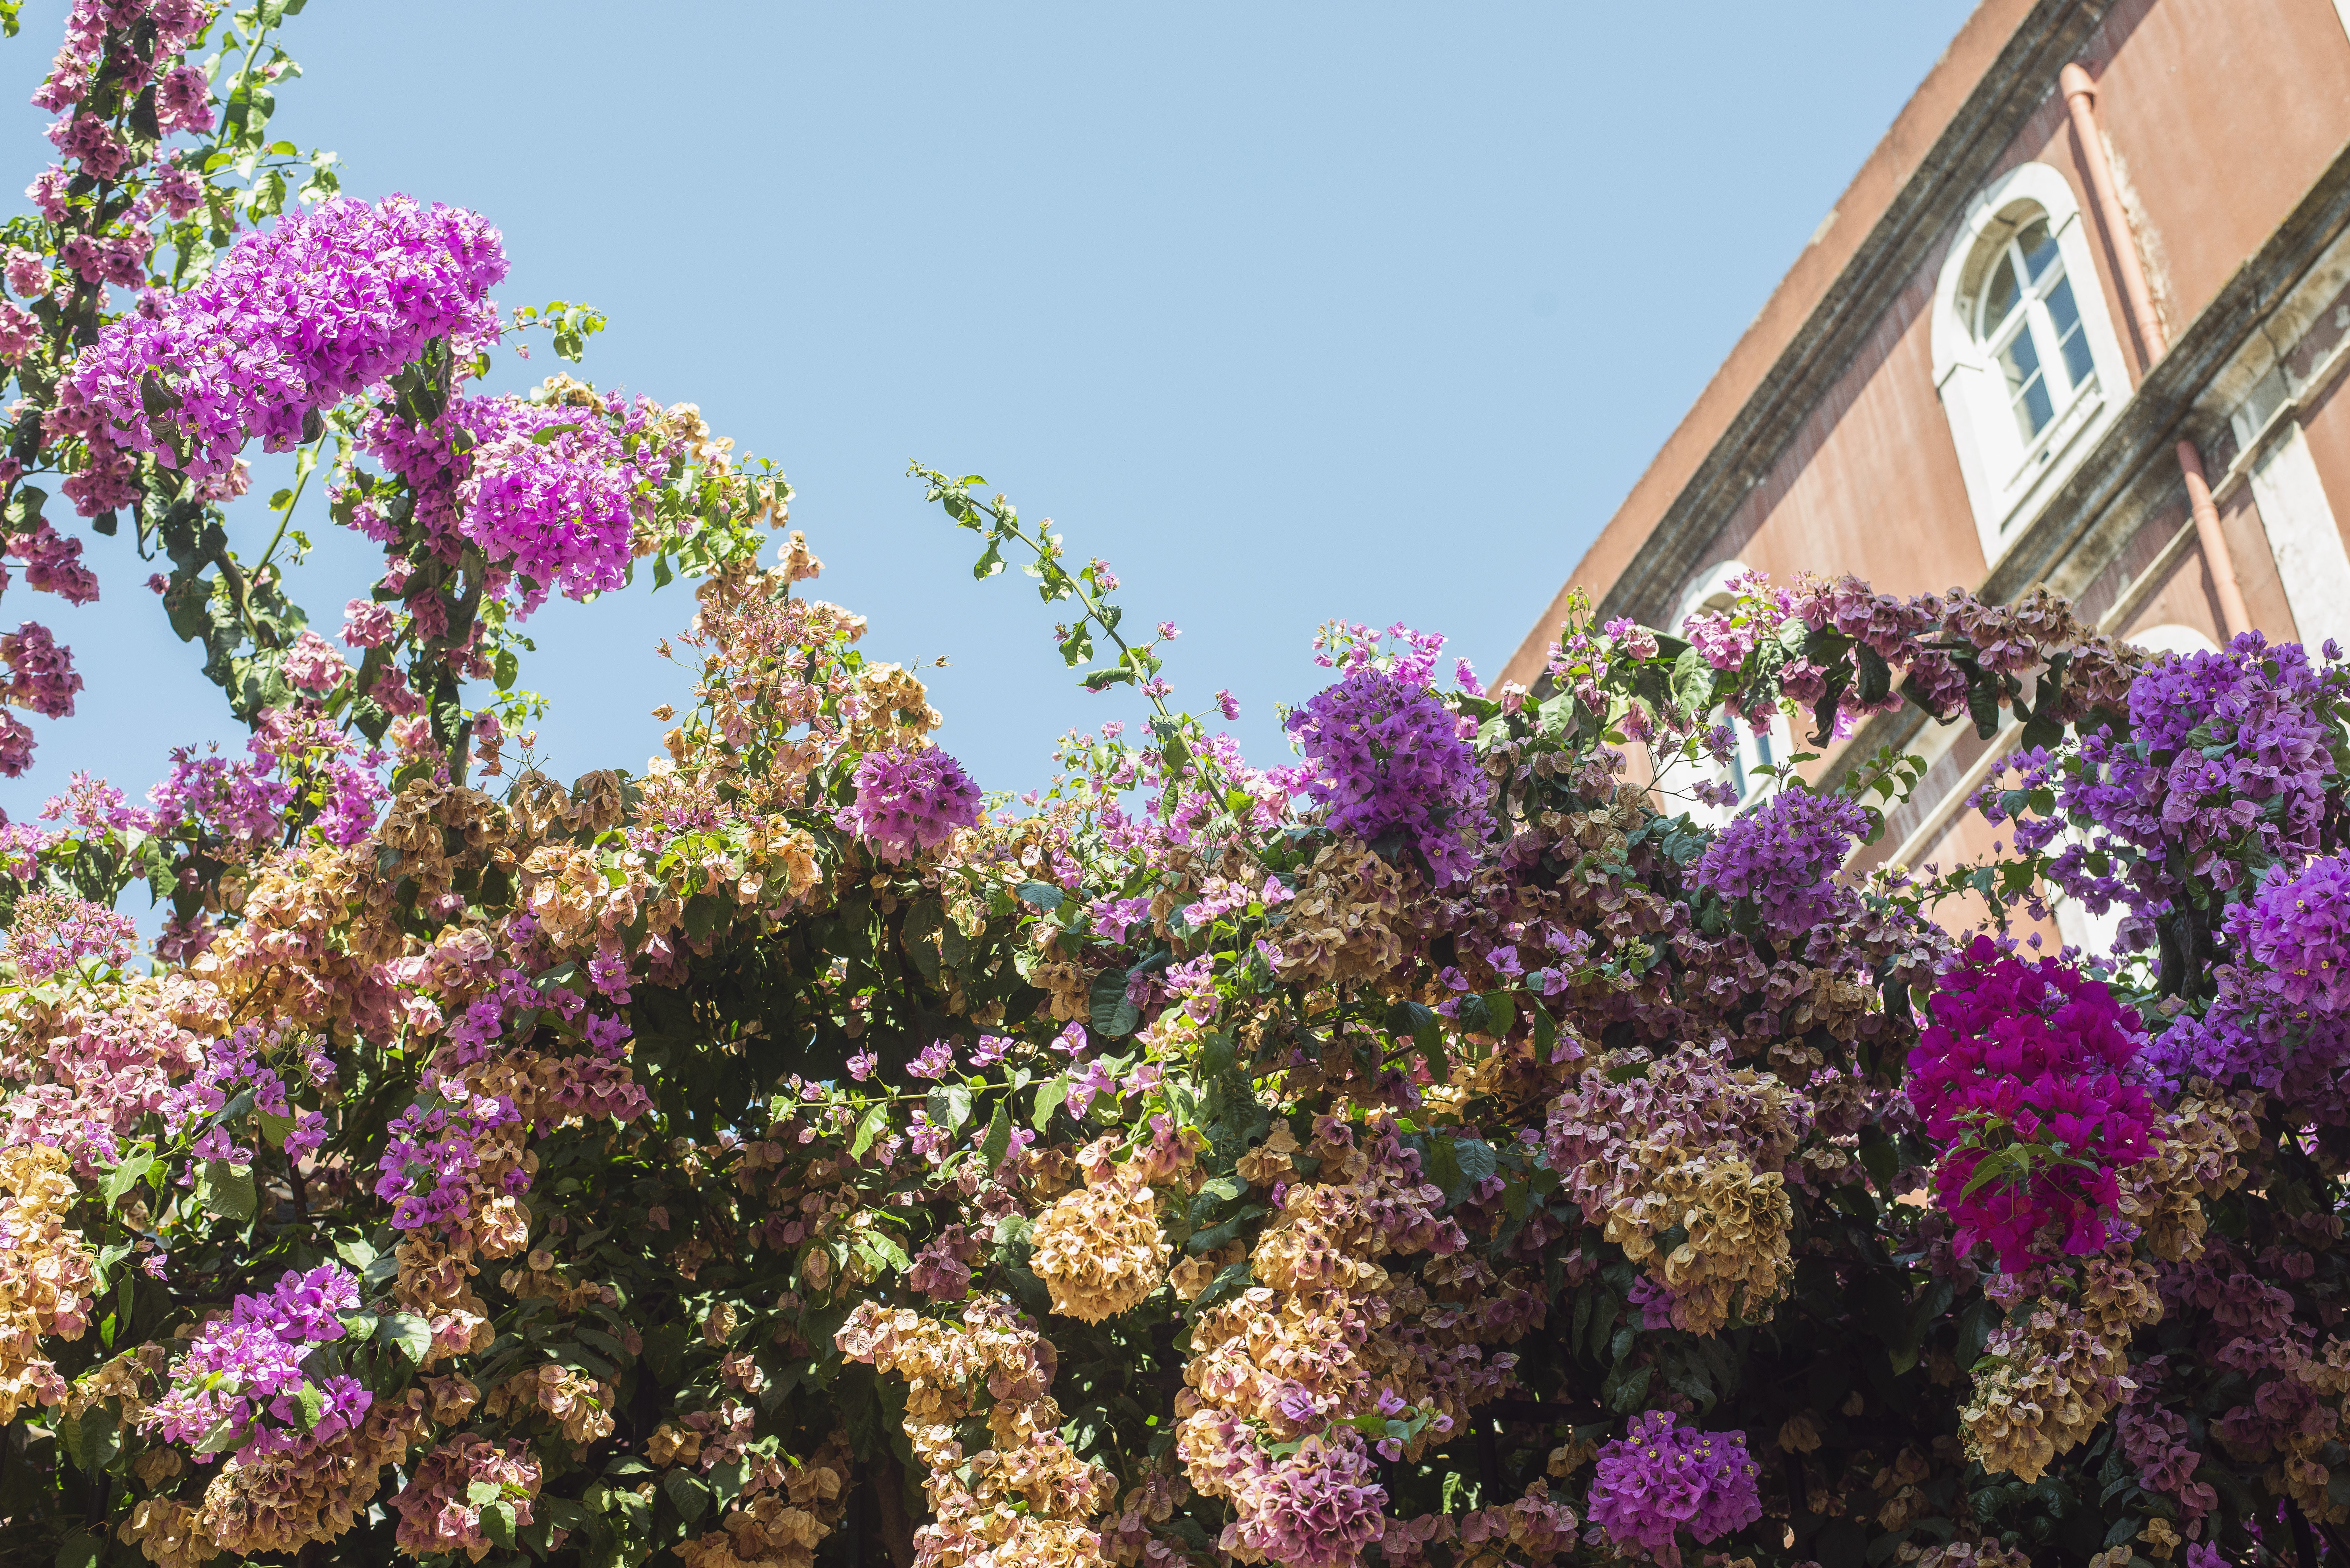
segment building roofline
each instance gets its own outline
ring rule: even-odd
[[[1989,175],[2102,17],[2109,0],[1981,0],[1718,370],[1507,664],[1503,676],[1529,683],[1540,671],[1572,592],[1582,588],[1605,616],[1627,614],[1651,623],[1669,613],[1680,584],[1707,563],[1697,558],[1750,490],[1768,472],[1811,410],[1843,372],[1969,196]]]

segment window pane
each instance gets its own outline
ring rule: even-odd
[[[2053,420],[2054,405],[2029,329],[2017,331],[1997,355],[2006,378],[2022,437],[2027,441],[2037,436]]]
[[[2012,398],[2021,393],[2024,387],[2038,376],[2041,368],[2037,351],[2029,330],[2018,330],[1999,351],[1998,356]]]
[[[2019,296],[2019,288],[2011,258],[2003,255],[1985,291],[1981,332],[1984,337],[1991,336],[2013,309]]]
[[[2037,281],[2047,270],[2058,253],[2058,247],[2046,222],[2043,218],[2035,220],[2018,234],[2016,244],[2024,256],[2027,275]]]
[[[2060,276],[2044,299],[2061,342],[2061,353],[2070,382],[2077,388],[2091,375],[2093,361],[2068,278]]]

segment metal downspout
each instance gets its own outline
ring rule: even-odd
[[[2095,84],[2085,68],[2076,63],[2064,66],[2059,77],[2085,174],[2115,260],[2116,273],[2133,324],[2144,365],[2149,369],[2168,349],[2167,340],[2154,306],[2136,241],[2116,189],[2095,112]],[[2191,439],[2182,436],[2175,447],[2205,564],[2211,576],[2227,633],[2231,638],[2251,627],[2200,455]]]

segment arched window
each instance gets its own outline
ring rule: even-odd
[[[1968,208],[1941,271],[1930,335],[1936,379],[1951,429],[1987,561],[1996,560],[2041,503],[2053,493],[2127,395],[2127,372],[2089,249],[2089,237],[2076,199],[2063,174],[2044,164],[2025,164],[2002,176]]]
[[[2002,373],[2020,442],[2028,448],[2051,429],[2058,414],[2095,387],[2095,370],[2074,293],[2045,213],[2034,209],[1998,245],[1991,274],[1974,299],[1975,335]]]
[[[1792,730],[1783,714],[1774,714],[1770,723],[1758,732],[1748,723],[1717,712],[1716,722],[1730,722],[1739,741],[1735,759],[1715,770],[1717,781],[1729,784],[1736,793],[1736,804],[1724,807],[1697,802],[1687,806],[1693,820],[1712,826],[1727,820],[1735,811],[1766,796],[1777,787],[1767,776],[1757,776],[1753,770],[1783,763],[1795,750]],[[1749,569],[1734,558],[1719,563],[1700,576],[1685,595],[1672,628],[1677,632],[1690,615],[1728,609],[1736,597],[1728,585]]]

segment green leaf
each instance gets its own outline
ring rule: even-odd
[[[252,1220],[257,1210],[257,1195],[250,1168],[224,1160],[207,1160],[197,1179],[194,1196],[199,1207],[208,1214],[243,1223]]]
[[[421,1366],[431,1349],[432,1334],[429,1322],[422,1316],[403,1313],[393,1313],[385,1315],[378,1327],[378,1338],[398,1350],[413,1365]]]
[[[969,1120],[972,1110],[972,1092],[965,1084],[950,1082],[933,1089],[927,1097],[926,1111],[931,1123],[951,1132],[959,1130]]]
[[[1032,1127],[1041,1133],[1045,1130],[1054,1114],[1066,1099],[1067,1083],[1066,1076],[1056,1076],[1039,1085],[1030,1119]]]
[[[1191,1310],[1196,1314],[1247,1288],[1253,1280],[1250,1263],[1246,1259],[1224,1267],[1196,1300],[1191,1303]]]
[[[1671,670],[1670,688],[1675,701],[1692,716],[1701,715],[1710,709],[1715,672],[1701,653],[1694,646],[1684,648],[1675,659]]]
[[[517,655],[512,648],[500,648],[493,659],[493,679],[495,689],[502,692],[510,691],[518,678],[519,667]]]
[[[99,1561],[103,1542],[86,1529],[76,1529],[65,1537],[55,1557],[55,1568],[92,1568]],[[6,33],[12,36],[16,31],[16,19],[13,12],[7,15]]]
[[[1494,1148],[1484,1141],[1473,1138],[1459,1138],[1451,1141],[1462,1179],[1471,1183],[1480,1182],[1492,1176],[1498,1168],[1498,1157]]]
[[[873,1105],[860,1120],[850,1148],[851,1158],[861,1158],[889,1125],[889,1102],[883,1101]]]
[[[690,1470],[671,1468],[662,1478],[663,1490],[686,1522],[691,1524],[701,1518],[710,1506],[711,1499],[708,1487]]]
[[[321,1391],[314,1385],[307,1381],[300,1386],[296,1396],[299,1412],[298,1424],[303,1431],[314,1430],[325,1412],[325,1399]]]
[[[1127,994],[1128,971],[1113,967],[1097,976],[1090,991],[1089,1022],[1096,1032],[1111,1038],[1119,1038],[1131,1033],[1139,1023],[1139,1010]]]
[[[996,1104],[980,1151],[983,1168],[991,1171],[1000,1165],[1009,1150],[1013,1130],[1007,1103],[1000,1098]]]
[[[515,1510],[511,1502],[502,1500],[486,1504],[481,1509],[480,1517],[484,1532],[497,1546],[508,1548],[513,1547],[516,1521]]]
[[[1440,1084],[1449,1078],[1449,1068],[1444,1049],[1441,1025],[1434,1011],[1419,1002],[1398,1002],[1388,1011],[1385,1023],[1390,1033],[1407,1037],[1414,1042],[1425,1062],[1431,1077]]]
[[[1558,1027],[1540,1002],[1528,992],[1523,1003],[1529,1015],[1533,1034],[1533,1042],[1541,1059],[1547,1062],[1555,1045]]]
[[[101,1473],[122,1449],[120,1424],[101,1402],[84,1410],[77,1420],[60,1423],[59,1435],[61,1445],[73,1462],[85,1475],[94,1477]]]
[[[1483,998],[1488,1022],[1487,1033],[1498,1038],[1507,1035],[1514,1025],[1516,1012],[1514,999],[1509,992],[1495,991],[1484,993]]]
[[[1047,912],[1057,910],[1062,906],[1066,896],[1063,889],[1053,884],[1034,880],[1022,883],[1016,890],[1016,896],[1022,900]]]
[[[689,938],[697,941],[705,939],[716,929],[724,912],[728,901],[712,893],[698,893],[686,901],[683,915],[683,925]]]
[[[136,1185],[154,1165],[154,1157],[148,1151],[140,1150],[133,1153],[119,1163],[108,1176],[103,1188],[104,1196],[109,1205],[118,1201]]]

